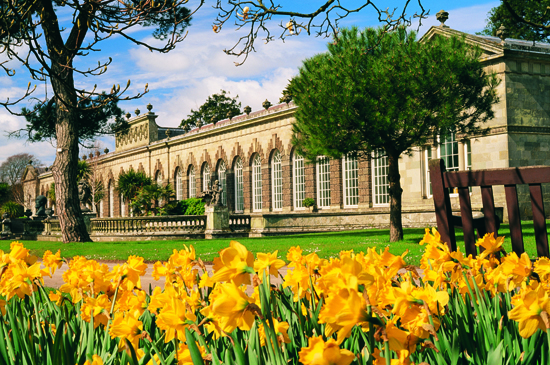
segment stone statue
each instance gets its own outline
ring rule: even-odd
[[[215,206],[222,206],[223,204],[221,200],[221,196],[223,189],[224,188],[220,188],[218,180],[215,180],[214,184],[211,190],[212,197],[211,204]]]
[[[78,192],[80,203],[82,205],[80,205],[82,212],[88,212],[89,210],[86,205],[91,195],[91,191],[90,187],[87,182],[83,179],[81,179],[78,185]]]
[[[43,217],[45,217],[46,216],[45,211],[45,207],[47,202],[47,198],[46,197],[42,195],[38,195],[35,200],[36,216]]]

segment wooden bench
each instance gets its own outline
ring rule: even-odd
[[[524,246],[517,192],[517,185],[528,184],[530,193],[537,250],[538,256],[550,257],[541,183],[550,183],[550,167],[544,166],[464,171],[446,171],[444,161],[439,159],[429,161],[430,176],[438,230],[442,241],[447,243],[451,251],[456,251],[455,227],[461,226],[463,230],[466,253],[476,256],[477,250],[475,243],[474,231],[477,227],[478,235],[494,232],[497,237],[499,223],[495,213],[493,190],[493,186],[498,185],[504,186],[512,246],[513,251],[519,255],[524,252]],[[483,207],[483,217],[473,220],[469,187],[480,187]],[[460,217],[453,216],[451,206],[449,190],[457,188],[460,206]]]

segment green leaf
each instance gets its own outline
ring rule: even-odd
[[[497,347],[493,349],[493,348],[489,349],[489,350],[487,358],[487,365],[503,365],[503,342],[501,341]]]
[[[185,328],[186,340],[187,345],[190,351],[191,357],[194,365],[204,365],[204,363],[200,352],[196,344],[195,339],[191,332],[190,332],[188,328]]]

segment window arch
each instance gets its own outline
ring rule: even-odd
[[[282,185],[282,170],[281,155],[279,151],[275,149],[272,159],[271,163],[272,179],[272,198],[273,210],[282,210],[283,206]]]
[[[293,188],[294,208],[298,210],[300,209],[304,209],[303,205],[303,201],[305,198],[305,169],[304,158],[300,155],[294,152],[293,161]]]
[[[156,172],[155,177],[155,181],[158,185],[162,185],[163,181],[162,176],[162,174],[160,170]]]
[[[317,175],[317,203],[319,208],[330,208],[331,201],[330,178],[330,158],[323,156],[317,157],[317,167],[316,171]]]
[[[244,196],[243,173],[243,165],[241,157],[237,157],[234,164],[234,169],[235,201],[235,212],[244,212]]]
[[[120,216],[123,217],[127,216],[125,203],[125,199],[123,194],[120,194]]]
[[[343,186],[344,198],[344,208],[350,208],[357,207],[359,202],[358,175],[358,160],[356,155],[351,154],[347,154],[342,158],[343,176],[344,182]]]
[[[207,164],[209,163],[205,163],[203,166],[202,179],[202,191],[204,191],[208,190],[210,186],[211,170],[209,165]]]
[[[226,168],[225,161],[221,160],[219,161],[217,173],[220,186],[222,189],[221,200],[223,205],[227,205],[227,195]]]
[[[262,182],[261,159],[259,154],[255,154],[252,164],[252,208],[253,212],[261,212],[262,208]]]
[[[188,184],[189,198],[191,198],[196,197],[196,183],[195,170],[193,165],[191,165],[189,169],[188,178]]]
[[[176,200],[183,200],[183,185],[182,172],[180,167],[176,167],[175,178],[176,198]]]
[[[114,185],[113,180],[110,180],[109,183],[109,217],[114,217],[114,200],[115,196],[114,189]]]

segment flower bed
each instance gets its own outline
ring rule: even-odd
[[[477,243],[486,250],[476,258],[466,257],[459,251],[451,253],[435,231],[427,230],[421,244],[427,244],[421,261],[422,277],[399,256],[370,249],[366,252],[341,251],[339,258],[321,259],[314,253],[304,256],[298,246],[287,253],[288,273],[278,287],[270,285],[270,275],[276,276],[285,262],[277,258],[277,252],[253,256],[244,246],[234,241],[214,261],[214,272],[210,275],[192,247],[174,252],[167,262],[154,263],[153,277],[166,277],[165,289],[157,288],[148,295],[141,287],[140,279],[147,266],[141,257],[130,256],[127,262],[109,270],[106,265],[80,257],[73,257],[63,275],[65,285],[49,293],[42,285],[42,277],[50,275],[63,264],[59,253],[46,252],[41,263],[18,242],[13,242],[9,253],[0,252],[0,310],[0,364],[275,364],[388,364],[549,364],[550,260],[542,258],[533,264],[525,253],[519,258],[514,252],[499,259],[503,239],[488,235]]]

